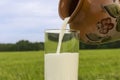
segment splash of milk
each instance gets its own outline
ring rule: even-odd
[[[59,40],[56,53],[59,54],[60,54],[60,51],[63,38],[65,31],[65,30],[67,26],[68,20],[69,22],[70,17],[66,17],[68,18],[65,18],[63,23],[62,26],[61,30],[59,34]]]

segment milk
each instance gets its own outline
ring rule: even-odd
[[[47,53],[45,54],[45,58],[44,63],[45,61],[44,65],[45,73],[45,80],[78,80],[78,64],[79,54],[77,53],[72,53],[68,52],[64,53],[60,53],[61,45],[65,31],[67,24],[70,18],[68,17],[69,18],[65,18],[64,23],[63,23],[61,31],[59,35],[59,40],[57,48],[56,53]],[[53,46],[55,45],[51,45],[51,47]]]
[[[65,17],[64,23],[63,23],[61,31],[59,35],[59,40],[57,49],[56,53],[59,54],[60,52],[61,45],[62,41],[65,31],[67,24],[70,18],[70,17],[66,18]]]
[[[44,63],[45,67],[44,66],[45,70],[45,80],[78,80],[78,60],[79,56],[78,58],[79,54],[77,53],[64,53],[58,54],[54,53],[56,54],[52,53],[48,53],[50,54],[46,54],[45,57],[45,65]]]

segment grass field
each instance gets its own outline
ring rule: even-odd
[[[120,49],[114,49],[110,50],[81,50],[79,51],[80,55],[79,62],[79,80],[120,80]],[[43,68],[44,66],[43,51],[34,52],[0,52],[0,80],[44,80],[44,72]]]
[[[79,66],[79,80],[120,80],[120,49],[114,49],[110,50],[86,50],[86,51],[84,50],[80,51],[80,55]]]
[[[0,80],[43,80],[43,52],[0,52]]]

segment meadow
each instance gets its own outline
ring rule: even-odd
[[[44,80],[44,52],[42,51],[34,51],[30,52],[0,52],[0,80]],[[79,57],[80,55],[79,60],[79,80],[120,80],[120,49],[106,49],[102,50],[81,50],[80,49],[79,54],[80,52]]]
[[[79,67],[79,80],[120,80],[120,49],[112,49],[106,50],[106,49],[104,50],[84,50],[80,51]]]
[[[40,52],[34,51],[36,52],[32,51],[34,52],[0,52],[0,80],[43,80],[44,75],[43,68],[43,61],[44,63],[43,59],[44,61],[43,56],[43,52],[38,51]]]

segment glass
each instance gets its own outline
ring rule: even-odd
[[[60,52],[58,55],[56,52],[57,49],[59,36],[60,30],[46,30],[45,33],[45,47],[44,64],[44,76],[45,80],[78,80],[78,70],[79,56],[79,52],[78,54],[79,48],[79,39],[78,41],[79,35],[79,31],[70,30],[66,30],[63,39]]]
[[[78,52],[79,50],[79,39],[78,41],[80,32],[79,31],[71,30],[66,30],[65,32],[61,46],[61,51],[60,49],[61,53],[66,52]],[[45,53],[55,53],[57,49],[58,42],[60,30],[46,30],[45,33]]]

